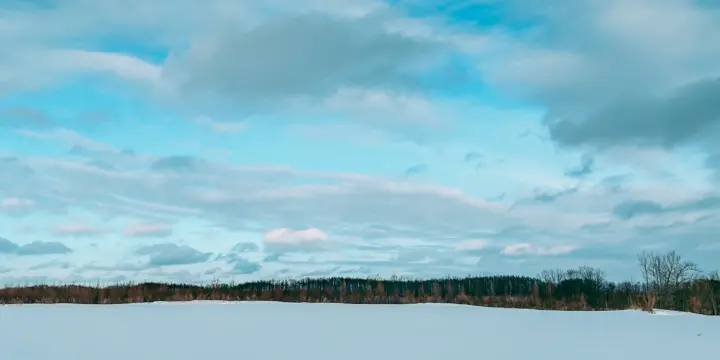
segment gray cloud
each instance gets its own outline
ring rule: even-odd
[[[482,154],[478,152],[469,152],[465,154],[464,160],[465,162],[474,164],[476,168],[481,168],[485,163],[485,156]]]
[[[405,170],[404,175],[407,177],[417,175],[424,173],[428,171],[428,169],[427,165],[422,164],[418,164],[410,167]]]
[[[282,255],[283,254],[277,253],[270,253],[272,254],[268,254],[263,260],[264,263],[268,263],[277,262],[279,261]]]
[[[206,165],[204,161],[195,157],[183,155],[174,155],[172,156],[162,157],[156,160],[150,165],[153,170],[165,170],[188,171],[197,171]]]
[[[0,254],[7,254],[14,253],[18,250],[19,246],[13,242],[4,238],[0,238]]]
[[[19,245],[5,238],[0,238],[0,254],[14,254],[22,256],[34,256],[58,254],[66,254],[74,251],[62,243],[58,242],[48,242],[36,241],[23,245]]]
[[[607,191],[611,193],[618,193],[623,190],[623,186],[629,179],[629,175],[613,175],[605,178],[601,180],[599,186],[603,188]]]
[[[339,17],[318,13],[311,13],[269,22],[245,32],[232,29],[197,41],[186,54],[171,58],[165,63],[164,76],[184,91],[197,95],[223,96],[247,104],[261,103],[270,104],[274,99],[294,97],[309,97],[329,95],[342,87],[389,87],[416,88],[420,85],[413,80],[413,69],[429,60],[441,48],[440,44],[385,31],[382,18],[371,16],[360,18]]]
[[[28,107],[10,107],[6,108],[0,108],[0,128],[5,127],[16,128],[45,127],[51,124],[51,123],[46,114],[43,112],[34,108]]]
[[[145,246],[138,249],[134,252],[137,255],[150,255],[148,266],[155,266],[178,265],[191,264],[204,262],[208,260],[213,253],[204,253],[187,246],[178,246],[177,244],[169,243],[168,243]]]
[[[30,267],[31,270],[40,270],[57,268],[60,269],[67,269],[72,268],[72,263],[54,260],[46,262]]]
[[[261,265],[257,263],[251,262],[245,259],[237,258],[233,263],[232,273],[241,275],[248,274],[252,274],[257,272],[261,269]]]
[[[663,205],[654,201],[644,200],[637,201],[631,200],[623,202],[615,206],[613,210],[613,214],[620,219],[627,220],[640,215],[645,215],[660,214],[678,212],[690,212],[708,210],[715,210],[720,208],[720,197],[713,195],[699,199],[671,205]]]
[[[240,242],[235,245],[231,250],[233,252],[258,252],[260,249],[258,245],[254,243],[246,242]]]
[[[466,162],[473,162],[480,161],[484,159],[484,155],[478,152],[469,152],[465,155],[464,160]]]
[[[38,255],[67,254],[72,252],[72,250],[62,243],[58,242],[47,242],[35,241],[28,244],[23,245],[18,248],[16,252],[19,255],[27,256]]]
[[[583,178],[593,173],[595,161],[593,157],[589,155],[584,155],[582,158],[581,163],[579,167],[565,172],[566,176],[577,178]]]
[[[587,0],[568,2],[560,0],[537,2],[512,0],[504,4],[514,10],[504,15],[517,15],[519,20],[532,20],[532,25],[528,31],[518,30],[516,37],[495,39],[498,45],[506,48],[493,60],[482,59],[481,67],[489,81],[520,97],[543,105],[549,109],[545,122],[552,140],[557,144],[567,147],[607,148],[622,145],[670,148],[691,143],[706,144],[716,142],[720,123],[720,66],[717,61],[720,56],[720,8],[703,6],[694,1],[615,1]],[[631,14],[644,14],[641,20]],[[507,62],[508,57],[522,60]],[[664,24],[660,31],[654,24]]]
[[[554,192],[541,192],[537,194],[532,199],[539,202],[547,203],[551,203],[564,196],[576,193],[578,190],[577,186],[572,188],[570,188]]]
[[[706,136],[709,133],[718,134],[720,122],[720,80],[713,79],[698,82],[677,90],[674,95],[662,98],[630,99],[610,105],[580,121],[566,120],[551,121],[548,126],[552,139],[560,144],[570,146],[590,145],[600,147],[619,145],[641,145],[671,147]]]

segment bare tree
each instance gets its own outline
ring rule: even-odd
[[[645,284],[645,288],[646,292],[650,292],[651,290],[650,282],[653,277],[650,270],[651,266],[651,259],[653,256],[653,254],[647,252],[643,252],[638,255],[638,262],[641,270],[641,274],[643,278]]]
[[[703,292],[707,301],[710,305],[710,310],[713,315],[720,315],[719,309],[720,305],[720,274],[717,270],[709,273],[706,279],[702,279],[701,284]]]
[[[644,252],[638,255],[638,261],[645,284],[646,292],[648,302],[654,302],[658,295],[665,306],[672,301],[672,296],[675,290],[694,280],[699,271],[698,267],[694,262],[683,260],[681,256],[674,251],[671,251],[664,254],[660,254],[649,252]]]
[[[567,279],[567,271],[560,269],[551,269],[549,270],[543,270],[539,275],[538,273],[538,278],[547,283],[549,282],[554,284],[558,284],[563,281]]]
[[[639,263],[646,286],[656,288],[657,290],[664,291],[675,289],[688,282],[694,279],[699,270],[697,265],[690,261],[683,260],[674,250],[664,254],[660,254],[644,252],[638,256]]]

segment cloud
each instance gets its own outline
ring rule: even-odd
[[[472,151],[465,154],[464,159],[465,163],[469,163],[474,165],[476,169],[480,169],[480,168],[484,167],[486,162],[485,155],[479,152]]]
[[[246,252],[258,252],[260,249],[258,245],[254,243],[246,242],[240,242],[235,245],[231,250],[233,252],[237,252],[241,253]]]
[[[252,274],[258,272],[262,267],[260,264],[243,259],[239,259],[234,260],[232,271],[235,274],[243,275]]]
[[[52,233],[56,236],[61,237],[88,237],[103,234],[105,231],[101,229],[83,225],[72,224],[68,225],[61,225],[57,226],[52,229]]]
[[[426,64],[441,48],[440,44],[421,39],[386,31],[381,19],[373,16],[361,17],[341,17],[318,13],[310,13],[271,21],[246,31],[230,29],[195,41],[186,53],[169,58],[164,65],[163,76],[176,87],[189,94],[221,96],[246,104],[269,103],[278,99],[298,97],[325,97],[344,87],[376,88],[391,87],[411,88],[416,87],[410,75],[420,66]]]
[[[576,247],[559,245],[548,247],[542,247],[527,243],[515,243],[517,244],[506,245],[501,251],[502,254],[511,256],[528,255],[536,255],[540,256],[553,255],[563,255],[568,254],[574,251]]]
[[[214,120],[207,116],[201,116],[195,120],[197,124],[208,127],[214,132],[218,133],[222,133],[233,134],[238,133],[246,129],[246,125],[242,123],[238,122],[223,122]]]
[[[0,237],[0,254],[9,254],[16,253],[19,247],[18,245],[11,241],[7,239],[3,238]]]
[[[188,171],[198,171],[205,165],[205,161],[196,157],[184,155],[171,155],[173,156],[162,157],[156,160],[151,164],[151,168],[154,170]]]
[[[630,200],[617,204],[613,209],[613,214],[620,219],[624,220],[628,220],[641,215],[656,215],[670,213],[686,213],[720,209],[720,196],[714,195],[710,195],[705,197],[668,205],[664,205],[652,200]]]
[[[709,134],[717,134],[720,123],[720,105],[717,100],[720,95],[720,79],[700,81],[678,89],[670,96],[651,98],[630,99],[610,105],[589,116],[579,123],[566,120],[555,121],[549,124],[550,135],[557,143],[568,146],[590,145],[599,147],[625,145],[639,145],[671,147],[692,141],[700,140]]]
[[[558,230],[571,229],[583,225],[594,217],[574,214],[551,209],[529,208],[508,213],[509,205],[471,196],[456,188],[389,180],[379,177],[347,173],[328,173],[280,167],[247,167],[224,164],[191,157],[147,157],[140,163],[109,170],[92,167],[77,161],[40,158],[24,158],[15,162],[13,166],[25,166],[39,171],[23,175],[22,183],[11,177],[8,182],[17,187],[16,191],[29,192],[42,187],[51,198],[55,211],[85,206],[99,216],[138,216],[146,218],[148,223],[171,223],[192,216],[230,231],[260,231],[264,228],[286,229],[272,234],[280,239],[298,239],[297,229],[321,228],[323,233],[352,237],[380,239],[394,237],[415,237],[453,240],[483,229],[523,224]],[[82,227],[68,227],[64,233],[89,233]],[[557,219],[551,222],[541,220],[551,215]],[[184,171],[165,171],[181,167]]]
[[[582,158],[580,167],[565,172],[566,176],[577,178],[583,178],[593,173],[595,162],[594,157],[585,154]]]
[[[16,252],[18,255],[27,256],[44,255],[61,254],[65,254],[73,252],[72,250],[62,243],[58,242],[47,242],[35,241],[28,244],[23,245],[18,248]]]
[[[316,228],[309,228],[302,230],[295,230],[287,228],[278,228],[265,233],[263,237],[263,241],[266,252],[275,253],[296,252],[320,250],[329,244],[329,236],[322,231]]]
[[[464,158],[465,163],[466,162],[476,162],[481,161],[484,159],[484,155],[478,152],[467,152]]]
[[[163,244],[150,245],[142,247],[134,251],[134,255],[145,255],[149,256],[148,266],[153,267],[173,265],[182,265],[200,263],[207,261],[213,253],[204,253],[187,246],[182,246],[172,243],[161,243]]]
[[[173,229],[171,225],[163,224],[156,224],[140,223],[127,227],[124,231],[124,235],[128,237],[170,237],[173,233]]]
[[[7,212],[21,212],[26,211],[30,209],[35,205],[34,201],[30,199],[16,198],[4,198],[0,203],[0,211]]]
[[[405,177],[408,177],[421,174],[428,171],[428,169],[427,165],[422,164],[418,164],[410,167],[406,169],[404,173]]]
[[[577,186],[570,188],[554,192],[541,192],[537,194],[532,199],[539,202],[548,203],[553,202],[564,196],[576,193],[578,190]]]
[[[475,251],[482,250],[486,249],[489,245],[488,241],[484,239],[478,239],[460,243],[455,247],[455,251],[471,251],[469,252]]]
[[[491,38],[479,62],[488,82],[524,99],[540,104],[549,110],[545,122],[551,138],[559,146],[602,149],[619,146],[672,147],[713,142],[718,132],[720,109],[716,99],[720,91],[720,68],[716,60],[720,55],[720,9],[702,6],[694,1],[668,1],[661,4],[653,1],[599,1],[593,0],[577,1],[569,5],[559,0],[546,3],[530,4],[524,1],[510,1],[507,5],[515,8],[520,19],[533,19],[530,27]],[[664,23],[661,31],[647,25]],[[569,34],[557,37],[552,34]]]
[[[39,255],[62,254],[72,253],[72,250],[65,245],[59,242],[48,242],[36,241],[20,246],[15,243],[3,238],[0,238],[0,254],[14,254],[26,256],[29,255]]]
[[[44,112],[34,108],[25,106],[16,106],[14,107],[0,108],[0,127],[21,128],[46,127],[52,123]]]

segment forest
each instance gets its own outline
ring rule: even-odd
[[[720,277],[717,271],[702,272],[695,263],[685,260],[675,252],[665,253],[644,252],[638,256],[638,265],[642,275],[642,281],[617,283],[607,280],[604,270],[585,266],[574,269],[556,269],[543,271],[535,277],[513,276],[478,276],[419,279],[393,277],[388,279],[339,277],[278,280],[223,284],[216,281],[205,286],[165,283],[129,283],[106,286],[54,285],[10,286],[0,289],[0,304],[55,303],[98,304],[114,304],[163,301],[223,300],[228,301],[328,302],[332,303],[373,304],[452,303],[478,306],[553,310],[614,310],[637,309],[652,312],[655,308],[720,316]]]

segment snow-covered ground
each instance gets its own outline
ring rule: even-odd
[[[18,305],[0,306],[0,360],[202,360],[223,359],[272,360],[337,359],[350,360],[391,359],[471,359],[526,360],[530,359],[577,360],[623,359],[644,360],[708,359],[715,357],[720,341],[720,318],[669,312],[660,313],[673,316],[656,316],[637,311],[599,312],[565,312],[499,309],[449,305],[370,305],[194,302],[117,305]]]

